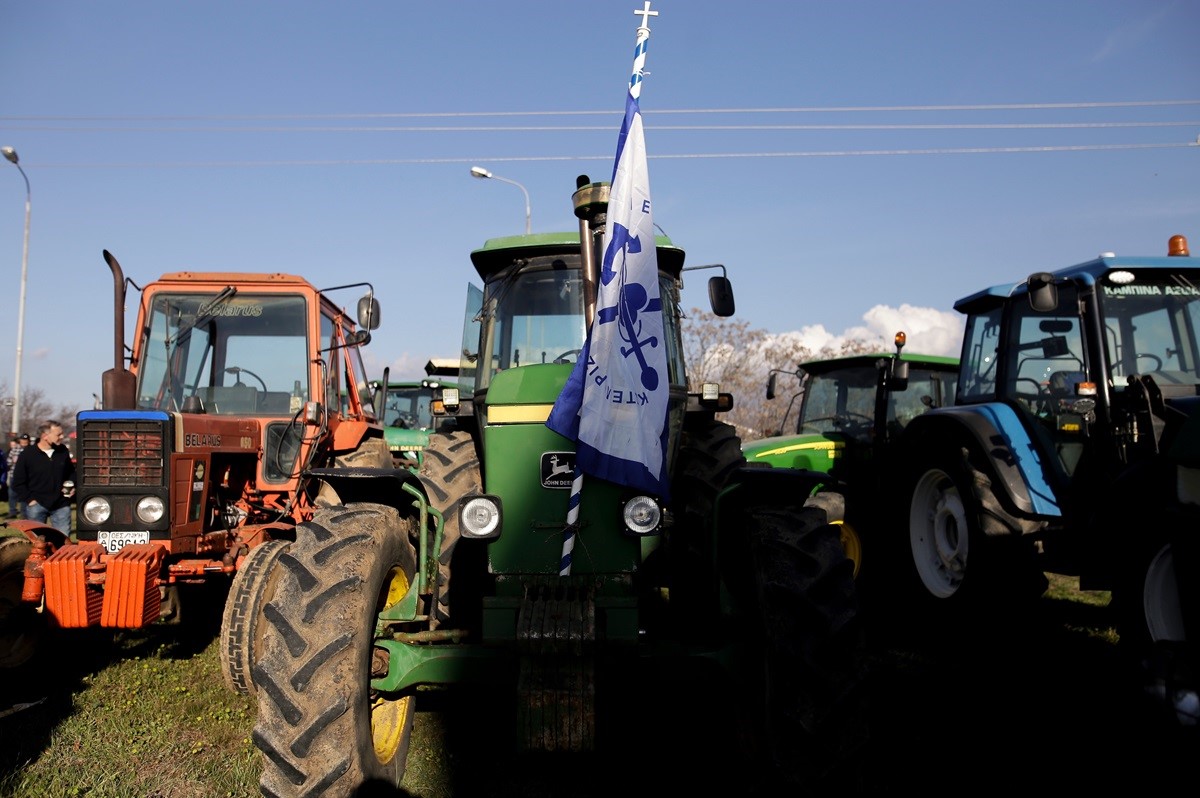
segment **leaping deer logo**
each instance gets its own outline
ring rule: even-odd
[[[561,474],[571,475],[573,471],[572,465],[568,462],[560,465],[558,454],[554,454],[549,457],[551,468],[547,476],[548,479]]]

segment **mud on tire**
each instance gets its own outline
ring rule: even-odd
[[[262,622],[262,610],[273,596],[276,583],[280,572],[275,567],[280,557],[290,547],[290,541],[272,540],[261,543],[247,554],[233,579],[224,607],[220,631],[220,661],[223,679],[227,687],[236,694],[253,695],[256,689],[253,681],[252,670],[266,627]]]
[[[258,718],[252,736],[263,757],[262,792],[272,796],[347,796],[369,779],[398,785],[404,773],[415,705],[415,694],[383,695],[371,691],[373,657],[378,650],[373,645],[378,612],[402,598],[416,577],[416,552],[410,540],[417,521],[381,505],[363,503],[320,510],[311,521],[296,527],[296,541],[278,560],[280,573],[275,595],[262,611],[267,628],[253,675],[258,697]]]

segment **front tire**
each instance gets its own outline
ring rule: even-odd
[[[443,513],[443,531],[438,560],[438,599],[435,609],[434,628],[449,623],[453,609],[464,601],[454,602],[451,592],[451,575],[454,553],[462,533],[457,510],[460,497],[482,491],[482,480],[479,460],[473,437],[469,433],[455,430],[440,430],[430,434],[429,443],[424,451],[419,476],[434,507]]]
[[[262,610],[273,597],[280,572],[275,566],[291,544],[285,540],[271,540],[260,544],[249,551],[234,577],[225,603],[220,630],[221,668],[225,684],[234,693],[240,695],[253,695],[256,691],[252,673],[267,625],[262,622]]]
[[[253,674],[258,696],[258,718],[252,737],[263,756],[262,792],[274,796],[345,796],[370,779],[398,785],[403,777],[415,712],[415,693],[381,694],[371,690],[370,679],[386,669],[386,661],[376,661],[384,651],[373,646],[378,613],[402,599],[416,579],[416,551],[411,540],[416,531],[416,518],[399,516],[393,508],[365,503],[320,510],[311,521],[296,526],[296,540],[276,565],[281,572],[274,597],[262,611],[268,627]]]
[[[960,469],[943,465],[928,467],[917,479],[910,494],[909,535],[911,562],[922,587],[931,596],[938,599],[949,599],[957,595],[966,581],[972,540],[978,541],[979,535],[974,503]]]
[[[43,619],[34,607],[21,600],[24,584],[24,564],[32,550],[32,543],[24,537],[0,537],[0,668],[17,668],[31,661],[37,652],[44,630]]]
[[[748,536],[753,573],[754,645],[761,667],[750,679],[758,684],[757,723],[761,738],[755,745],[782,788],[823,788],[856,777],[857,765],[867,740],[866,642],[858,610],[852,563],[847,557],[836,525],[827,523],[821,508],[780,506],[750,508]]]

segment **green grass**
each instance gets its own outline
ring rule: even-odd
[[[256,713],[255,699],[229,693],[220,675],[217,645],[211,621],[206,632],[189,636],[164,625],[137,632],[76,631],[59,633],[49,657],[37,667],[0,682],[0,712],[16,703],[46,699],[36,706],[0,718],[0,798],[235,798],[258,795],[259,756],[250,739]],[[477,714],[468,716],[467,748],[456,748],[440,711],[419,711],[403,786],[412,797],[441,798],[455,794],[454,776],[480,769],[471,759],[503,733]],[[1085,663],[1116,640],[1108,621],[1108,594],[1079,590],[1077,580],[1053,576],[1044,602],[1046,624],[1059,630],[1052,644],[1087,647],[1079,656]],[[935,684],[948,673],[967,673],[926,652],[896,651],[881,661],[889,671],[884,680],[905,695],[928,695],[933,703],[911,716],[908,708],[886,721],[903,724],[909,738],[917,717],[938,716]],[[483,777],[490,792],[473,790],[471,795],[573,794],[537,790],[533,776],[519,790],[512,785],[507,764]],[[1058,661],[1054,652],[1040,650],[1046,639],[1028,644],[1030,665],[1019,667],[998,684],[1017,678],[1047,678],[1037,663]],[[994,692],[997,682],[972,678],[964,682]],[[1010,651],[1014,640],[996,641]]]
[[[230,693],[221,681],[215,641],[197,654],[173,642],[155,642],[156,635],[124,635],[110,643],[99,641],[99,648],[110,653],[113,661],[79,669],[60,663],[51,667],[53,677],[27,686],[45,694],[45,702],[0,720],[4,759],[13,771],[0,780],[0,795],[13,798],[56,796],[190,798],[257,795],[258,755],[249,738],[256,712],[253,700]],[[43,696],[29,694],[26,700],[37,700]]]

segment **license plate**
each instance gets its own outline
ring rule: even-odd
[[[149,531],[113,531],[103,530],[98,532],[98,543],[103,546],[109,554],[117,554],[125,545],[134,544],[149,544],[150,536]]]

